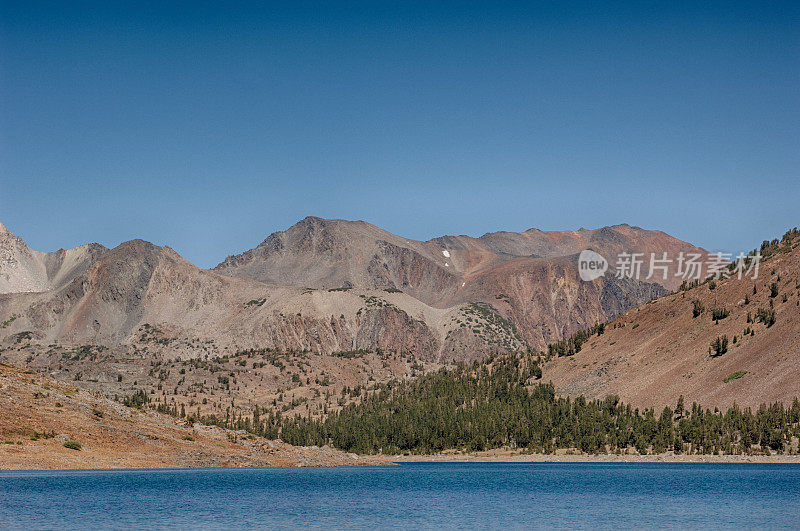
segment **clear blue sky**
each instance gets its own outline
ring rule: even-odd
[[[423,3],[411,2],[243,4],[159,4],[1,2],[0,6],[0,220],[37,250],[50,250],[95,241],[111,246],[136,237],[171,246],[197,265],[208,267],[309,215],[366,220],[406,237],[425,239],[447,233],[478,235],[496,230],[591,228],[623,222],[664,231],[714,250],[746,250],[800,222],[800,9],[798,3],[676,2],[585,3]]]

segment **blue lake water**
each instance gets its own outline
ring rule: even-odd
[[[176,527],[205,528],[255,527],[392,528],[566,528],[800,528],[800,466],[783,464],[638,464],[416,463],[390,467],[297,468],[27,472],[0,472],[0,528],[153,528]]]

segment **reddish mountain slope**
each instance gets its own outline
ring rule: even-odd
[[[735,403],[752,406],[777,400],[786,402],[800,396],[800,239],[795,234],[777,247],[787,252],[779,252],[762,263],[758,280],[730,278],[666,296],[622,314],[609,325],[603,335],[592,337],[575,356],[554,359],[545,366],[544,380],[552,380],[560,392],[598,397],[616,393],[624,400],[643,406],[668,404],[673,406],[680,395],[684,395],[687,404],[696,401],[706,406],[726,407]],[[724,336],[728,338],[727,352],[719,356],[708,354],[711,343]],[[772,305],[776,321],[770,326],[756,318],[760,309],[768,312]],[[731,313],[715,322],[712,318],[714,309],[722,309]],[[705,310],[693,318],[694,300]]]
[[[301,448],[220,428],[191,423],[147,410],[126,407],[99,394],[77,388],[71,383],[63,383],[43,375],[0,364],[0,438],[5,444],[0,445],[0,470],[9,470],[207,467],[232,466],[332,466],[382,463],[379,459],[358,458],[353,455],[327,448]],[[72,441],[73,448],[64,447],[67,441]]]

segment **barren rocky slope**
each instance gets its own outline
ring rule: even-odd
[[[380,460],[360,457],[327,448],[297,448],[279,441],[271,441],[245,433],[192,423],[148,410],[128,407],[104,397],[35,373],[0,364],[0,469],[153,468],[230,466],[327,466],[369,464],[380,464]]]
[[[736,277],[707,283],[663,297],[622,314],[605,328],[605,334],[591,337],[575,356],[556,358],[544,366],[544,381],[552,380],[559,392],[596,397],[617,394],[625,401],[642,406],[674,406],[676,398],[683,394],[687,405],[695,401],[709,407],[726,407],[735,403],[756,407],[762,403],[781,401],[788,403],[800,395],[800,238],[790,232],[785,240],[771,247],[778,251],[762,263],[757,280],[745,276],[741,281]],[[718,339],[727,338],[726,352],[719,354],[712,344]],[[774,324],[770,316],[774,310]]]

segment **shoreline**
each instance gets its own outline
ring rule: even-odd
[[[566,453],[548,454],[533,454],[517,452],[506,450],[492,450],[483,452],[465,453],[450,452],[425,455],[399,455],[388,457],[392,461],[399,464],[404,463],[781,463],[800,464],[800,455],[693,455],[668,453],[644,455],[634,454],[570,454]]]
[[[55,466],[42,466],[42,460],[30,467],[19,467],[19,460],[11,466],[0,459],[0,473],[13,472],[85,471],[168,470],[259,468],[293,468],[297,467],[324,468],[346,466],[393,466],[408,463],[504,463],[511,464],[534,463],[612,464],[617,463],[661,463],[706,464],[710,463],[745,464],[800,464],[800,455],[691,455],[666,453],[653,455],[623,454],[594,455],[584,454],[530,454],[507,451],[488,451],[477,453],[444,453],[424,455],[361,455],[345,454],[351,459],[323,460],[308,460],[301,464],[296,461],[273,462],[251,459],[249,463],[233,459],[224,464],[203,459],[195,460],[189,458],[181,462],[169,461],[143,462],[136,460],[125,460],[121,463],[105,462],[95,467],[83,467],[78,464],[65,462],[47,463]],[[124,466],[113,466],[120,463]]]

